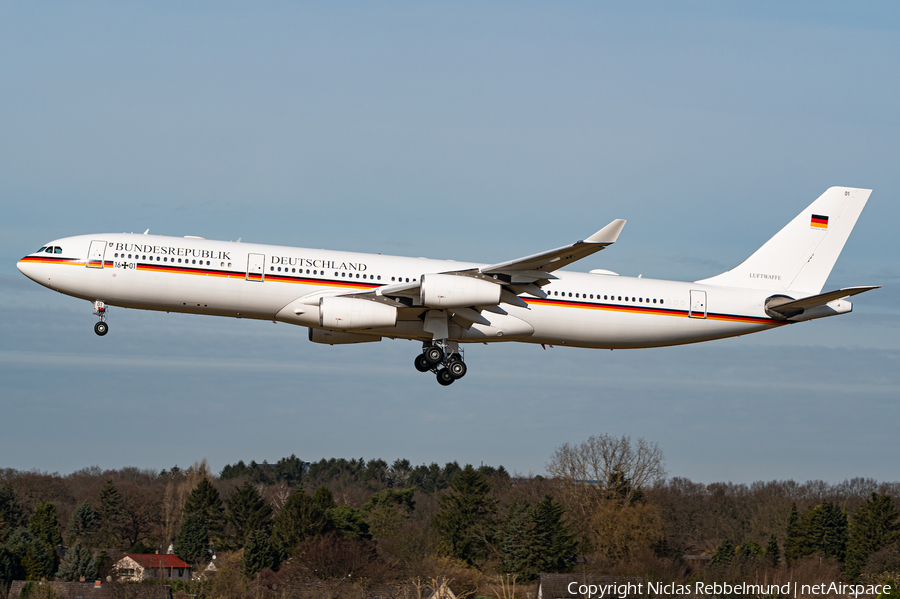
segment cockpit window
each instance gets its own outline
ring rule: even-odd
[[[40,253],[45,251],[47,248],[46,246],[42,246],[36,253]]]
[[[54,246],[53,249],[53,253],[56,254],[62,254],[62,248],[58,246]]]

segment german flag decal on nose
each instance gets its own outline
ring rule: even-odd
[[[810,224],[812,228],[827,229],[828,225],[829,217],[820,215],[813,214],[811,218],[811,222]]]

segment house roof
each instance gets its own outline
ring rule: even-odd
[[[28,584],[32,590],[37,586],[47,586],[53,589],[61,599],[114,599],[122,596],[123,589],[120,584],[103,582],[100,586],[96,586],[94,582],[57,582],[13,581],[8,595],[9,599],[20,599],[23,590]],[[146,586],[132,583],[127,590],[127,596],[142,599],[172,599],[170,586]]]
[[[125,558],[130,558],[144,568],[190,568],[191,566],[175,555],[171,554],[126,554]]]

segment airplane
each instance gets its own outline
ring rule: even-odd
[[[109,306],[139,309],[267,320],[305,326],[312,342],[332,345],[377,342],[385,338],[421,341],[422,349],[413,362],[419,372],[432,372],[445,387],[467,374],[463,344],[472,343],[519,342],[555,346],[605,349],[654,348],[723,339],[852,311],[848,298],[880,286],[850,287],[822,293],[823,287],[872,190],[832,186],[739,266],[711,278],[687,282],[628,277],[600,268],[586,273],[561,270],[615,243],[627,221],[616,219],[583,241],[513,260],[484,264],[208,240],[195,236],[171,237],[142,234],[89,234],[54,240],[18,261],[18,269],[29,278],[57,292],[93,302],[96,335],[107,335]]]

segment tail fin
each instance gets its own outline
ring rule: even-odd
[[[831,187],[739,266],[717,276],[699,281],[697,283],[755,289],[815,294],[820,292],[870,195],[872,190],[842,187]]]

